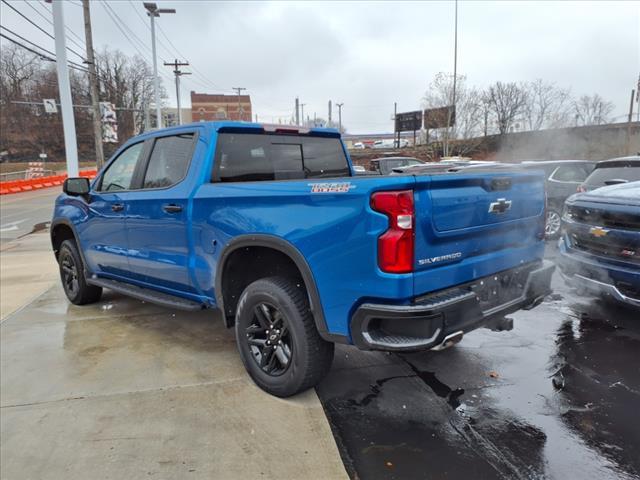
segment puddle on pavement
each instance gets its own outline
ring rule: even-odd
[[[480,330],[471,334],[458,346],[444,352],[401,355],[403,368],[389,362],[380,353],[380,365],[352,368],[341,364],[317,389],[351,478],[538,478],[623,479],[640,478],[640,419],[637,409],[640,404],[640,323],[635,312],[607,303],[579,297],[562,289],[535,310],[515,313],[515,329],[507,335]],[[361,352],[343,347],[354,360]],[[497,378],[489,378],[487,373],[497,370]]]

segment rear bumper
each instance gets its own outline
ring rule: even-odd
[[[353,315],[351,322],[351,334],[353,341],[359,348],[367,350],[408,351],[427,349],[438,349],[454,339],[459,340],[462,334],[483,326],[490,326],[505,315],[524,308],[534,308],[550,291],[551,276],[555,268],[551,262],[543,261],[500,272],[464,285],[443,290],[418,299],[411,305],[391,305],[367,303],[360,306]],[[487,287],[494,294],[498,293],[501,302],[488,302],[485,297]]]
[[[575,288],[582,289],[598,296],[608,296],[618,301],[640,309],[640,296],[632,295],[630,291],[640,291],[640,270],[621,267],[614,265],[604,264],[595,257],[590,257],[580,253],[573,253],[566,245],[564,237],[559,244],[560,257],[559,261],[560,273],[567,284]]]

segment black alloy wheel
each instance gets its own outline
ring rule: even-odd
[[[68,298],[72,298],[76,297],[79,290],[78,271],[78,267],[76,264],[72,254],[68,251],[63,251],[60,256],[59,260],[63,287]]]
[[[74,241],[70,240],[65,240],[60,247],[58,256],[59,270],[61,280],[64,292],[70,302],[76,305],[83,305],[96,302],[100,299],[103,288],[87,284],[85,276],[85,272],[83,260]]]
[[[290,366],[293,348],[287,321],[280,310],[267,302],[262,302],[254,306],[253,313],[253,322],[245,329],[247,340],[253,359],[264,372],[272,376],[282,375]]]
[[[300,279],[283,277],[268,277],[259,279],[248,285],[240,296],[236,310],[235,320],[236,340],[241,359],[249,375],[257,385],[268,393],[281,397],[288,397],[316,385],[330,369],[335,346],[321,337],[316,326],[304,285]]]

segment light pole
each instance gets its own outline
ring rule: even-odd
[[[338,107],[339,123],[339,132],[342,133],[342,117],[341,110],[344,103],[336,103],[337,109]]]
[[[147,9],[147,14],[150,18],[151,26],[152,50],[154,74],[154,95],[156,106],[157,124],[157,128],[162,128],[162,121],[159,87],[159,82],[157,66],[156,44],[155,33],[155,17],[159,17],[161,13],[176,13],[176,9],[159,9],[156,3],[144,2],[143,6]]]
[[[73,113],[72,98],[69,78],[66,52],[64,15],[63,10],[63,4],[62,0],[54,0],[52,6],[52,12],[54,24],[55,48],[57,61],[56,65],[61,107],[62,114],[64,142],[68,177],[75,177],[79,175],[76,132],[75,121]]]
[[[456,103],[457,63],[457,54],[458,32],[458,0],[455,0],[454,27],[454,61],[453,84],[451,104],[448,109],[447,127],[446,134],[446,142],[444,146],[444,152],[445,156],[449,156],[449,140],[452,117],[455,113]],[[455,124],[455,117],[454,119],[453,118]]]

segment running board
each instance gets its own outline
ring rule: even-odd
[[[103,278],[89,278],[86,283],[96,286],[109,289],[128,296],[169,308],[190,311],[197,311],[207,308],[205,304],[200,303],[150,289],[136,286],[131,284]]]

